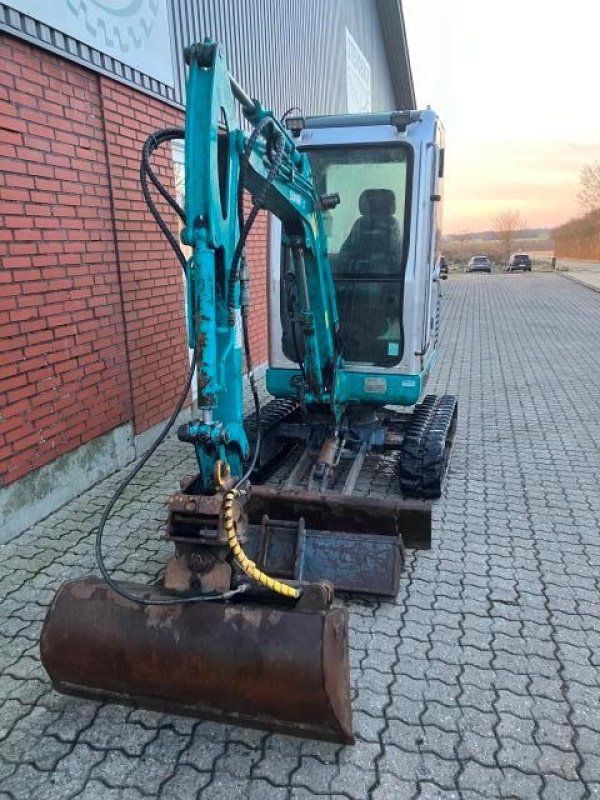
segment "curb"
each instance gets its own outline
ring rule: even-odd
[[[558,272],[561,276],[583,287],[596,293],[600,293],[600,287],[597,287],[585,282],[571,274],[564,272]]]

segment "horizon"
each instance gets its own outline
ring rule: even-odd
[[[554,227],[581,213],[577,198],[580,171],[584,165],[600,159],[600,108],[592,102],[589,87],[591,54],[595,52],[597,31],[600,27],[600,6],[581,0],[572,0],[567,14],[559,2],[505,0],[501,9],[473,0],[403,0],[412,70],[419,108],[429,105],[439,114],[446,131],[446,169],[444,215],[444,233],[491,229],[494,216],[505,209],[519,209],[527,227]]]

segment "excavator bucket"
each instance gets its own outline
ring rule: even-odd
[[[239,602],[202,602],[184,605],[144,606],[124,599],[95,577],[62,584],[46,616],[41,639],[41,658],[44,666],[58,691],[125,704],[134,703],[147,707],[230,723],[275,730],[282,733],[345,743],[353,743],[349,680],[347,612],[343,609],[320,608],[318,603],[306,609],[267,605],[256,599]],[[145,599],[164,597],[158,587],[122,585]]]

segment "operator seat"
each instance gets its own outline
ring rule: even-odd
[[[359,198],[359,211],[361,215],[354,223],[350,232],[340,249],[339,258],[341,271],[346,272],[349,266],[351,272],[360,270],[362,274],[384,273],[392,276],[399,266],[402,252],[402,242],[400,226],[395,216],[396,205],[394,192],[389,189],[367,189],[362,192]]]
[[[388,349],[391,326],[400,331],[401,298],[398,293],[401,289],[402,232],[395,215],[396,205],[394,192],[389,189],[366,189],[359,196],[360,217],[355,221],[348,236],[340,248],[336,269],[336,285],[340,325],[346,360],[386,366],[390,364],[390,355],[396,348]],[[397,282],[390,283],[389,278],[396,278]]]

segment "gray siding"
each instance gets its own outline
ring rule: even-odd
[[[299,106],[305,114],[341,113],[347,111],[345,54],[346,50],[345,31],[346,27],[371,65],[372,110],[395,108],[395,100],[378,13],[374,0],[213,0],[209,3],[199,3],[195,0],[173,0],[175,43],[176,52],[182,52],[183,46],[208,36],[222,43],[225,47],[230,69],[247,91],[279,114],[292,106]],[[178,91],[182,91],[185,85],[184,65],[180,59],[176,78]]]
[[[8,3],[0,2],[0,30],[13,34],[65,57],[126,82],[176,105],[184,103],[185,85],[184,46],[208,36],[221,42],[225,47],[231,71],[248,92],[280,115],[290,106],[299,106],[305,114],[343,113],[347,110],[345,54],[346,50],[345,31],[346,27],[370,63],[372,104],[373,111],[414,106],[414,98],[400,0],[170,0],[171,36],[175,68],[175,87],[169,87],[90,47],[77,41],[10,8]]]

